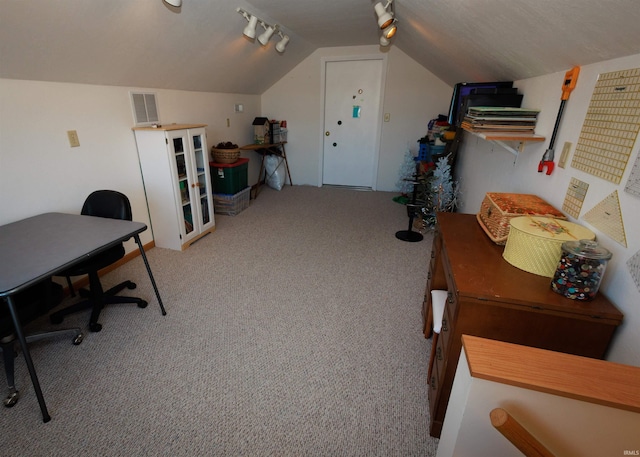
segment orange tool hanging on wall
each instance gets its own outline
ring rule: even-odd
[[[566,102],[569,98],[571,91],[575,88],[580,70],[580,66],[575,66],[565,74],[562,90],[561,102],[554,128],[548,148],[545,152],[538,166],[538,172],[542,172],[546,166],[547,170],[545,174],[549,175],[553,172],[555,164],[554,161],[554,145],[557,133],[562,117],[563,112]]]

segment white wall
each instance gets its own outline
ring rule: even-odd
[[[427,133],[427,125],[429,120],[447,112],[450,100],[452,88],[441,81],[401,51],[392,46],[387,51],[387,70],[384,101],[381,112],[390,114],[390,121],[382,124],[377,181],[376,190],[395,191],[404,155],[408,148],[416,155],[418,147],[417,141]],[[359,46],[355,47],[322,48],[317,50],[262,95],[262,105],[264,116],[287,120],[288,128],[287,156],[294,184],[321,186],[320,171],[323,131],[323,102],[321,98],[322,59],[336,57],[374,55],[382,52],[378,46]]]
[[[513,192],[537,194],[561,210],[570,180],[573,176],[589,184],[589,189],[577,222],[590,228],[596,233],[598,242],[613,253],[613,258],[609,263],[600,289],[625,315],[624,322],[618,330],[607,359],[631,365],[640,366],[640,311],[640,292],[633,281],[626,264],[629,258],[640,250],[640,200],[624,191],[632,166],[638,156],[640,142],[636,141],[631,157],[620,184],[617,185],[570,167],[571,159],[579,138],[586,112],[599,74],[613,71],[640,68],[640,54],[582,67],[577,84],[565,107],[562,123],[555,142],[555,158],[557,162],[565,142],[572,142],[571,153],[565,169],[557,167],[550,176],[537,172],[538,164],[548,145],[560,105],[560,98],[564,72],[518,81],[514,84],[524,96],[522,107],[541,109],[535,133],[547,136],[544,143],[529,143],[514,165],[514,156],[499,146],[466,134],[460,152],[456,172],[461,188],[461,213],[476,213],[486,192]],[[585,222],[582,216],[615,190],[618,191],[626,233],[627,243],[626,248]]]
[[[0,225],[47,211],[78,213],[86,196],[93,190],[104,188],[119,190],[131,199],[134,219],[149,224],[143,186],[132,127],[133,121],[129,92],[131,88],[0,79]],[[260,97],[251,95],[223,94],[162,90],[156,90],[162,123],[208,123],[207,132],[209,145],[222,141],[231,141],[244,144],[252,142],[253,118],[260,115]],[[77,130],[81,147],[70,148],[67,138],[67,130]],[[151,241],[151,231],[145,231],[140,238],[145,243]],[[243,103],[244,113],[234,113],[234,103]],[[256,163],[252,169],[254,182],[257,177],[257,157],[252,157]]]

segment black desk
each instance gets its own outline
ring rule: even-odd
[[[58,213],[47,213],[0,226],[0,296],[7,300],[8,306],[38,400],[44,422],[48,422],[50,418],[16,310],[13,295],[44,279],[48,278],[86,259],[133,237],[138,245],[163,315],[166,313],[138,234],[148,229],[145,224],[131,221]]]

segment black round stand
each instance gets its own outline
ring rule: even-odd
[[[403,241],[410,242],[417,242],[423,240],[423,235],[417,232],[416,232],[409,230],[403,230],[396,232],[395,237]]]
[[[423,235],[412,230],[414,218],[420,207],[420,205],[416,204],[417,190],[419,183],[417,179],[419,175],[419,164],[416,164],[416,173],[412,181],[413,187],[412,198],[411,203],[406,203],[409,220],[408,229],[396,232],[395,237],[403,241],[410,242],[418,242],[423,240]]]

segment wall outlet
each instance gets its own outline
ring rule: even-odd
[[[68,140],[71,147],[79,147],[80,145],[78,136],[77,131],[73,130],[69,131],[67,131]]]

